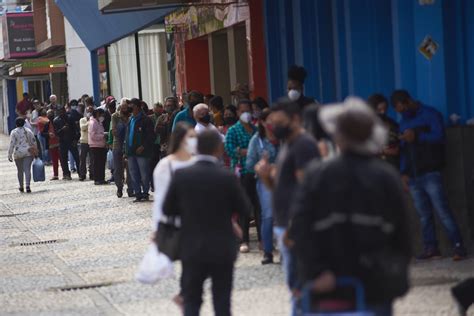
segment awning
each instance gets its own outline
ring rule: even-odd
[[[175,10],[177,8],[166,8],[143,11],[128,12],[109,15],[104,15],[99,11],[97,0],[55,0],[56,4],[73,27],[88,49],[92,51],[121,39],[151,25],[159,23],[163,20],[165,15]]]

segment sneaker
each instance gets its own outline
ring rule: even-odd
[[[133,202],[135,203],[140,202],[142,202],[142,197],[141,196],[137,196]]]
[[[57,176],[53,176],[50,180],[52,181],[59,180],[59,177]]]
[[[22,186],[21,188],[20,186],[19,191],[23,193],[24,192],[24,188]]]
[[[141,200],[144,201],[149,201],[149,194],[144,194],[143,196],[142,194]]]
[[[123,196],[123,191],[120,189],[118,189],[117,192],[117,197],[120,198]]]
[[[440,259],[443,257],[438,249],[429,249],[427,250],[426,250],[421,254],[416,257],[416,259],[421,261],[426,260]]]
[[[30,187],[26,187],[26,191],[27,193],[31,193],[31,191]]]
[[[467,253],[463,246],[458,246],[454,248],[453,261],[459,261],[463,260],[467,258]]]
[[[134,192],[132,191],[128,191],[127,189],[127,193],[128,197],[135,197],[136,196]]]
[[[79,181],[81,181],[81,182],[85,180],[85,177],[79,177]]]
[[[262,265],[272,264],[273,262],[273,254],[269,253],[265,253],[267,254],[264,254],[263,260],[261,262]]]
[[[246,243],[242,243],[240,247],[240,253],[248,253],[249,251],[249,245]]]
[[[72,180],[71,176],[69,175],[67,176],[63,176],[63,180]]]

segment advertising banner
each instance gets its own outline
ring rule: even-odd
[[[5,59],[12,59],[30,57],[36,56],[36,46],[34,33],[33,12],[29,12],[27,13],[7,13],[3,18],[3,29],[4,39],[3,37]]]

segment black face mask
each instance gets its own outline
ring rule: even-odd
[[[291,133],[291,128],[288,126],[280,126],[276,125],[278,126],[274,126],[272,132],[273,130],[273,135],[279,140],[285,140]]]
[[[206,114],[205,116],[201,118],[201,122],[205,124],[209,124],[211,120],[211,118],[210,114]]]
[[[128,112],[127,110],[128,114],[131,114],[133,112],[133,108],[132,107],[128,107]]]
[[[237,118],[235,117],[224,117],[224,121],[225,125],[233,125],[237,122]]]
[[[192,109],[198,104],[200,103],[195,101],[190,101],[189,104],[190,109]]]

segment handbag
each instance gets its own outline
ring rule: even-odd
[[[158,250],[162,253],[166,255],[171,261],[175,261],[179,259],[180,244],[181,234],[181,218],[177,215],[167,216],[163,214],[160,219],[155,237],[155,241],[158,246]],[[171,160],[169,162],[169,168],[171,179],[173,175]]]
[[[25,128],[24,127],[24,132],[26,140],[29,146],[28,151],[33,157],[37,157],[38,155],[38,150],[36,144],[33,144],[29,141],[28,134]]]
[[[158,246],[158,250],[162,253],[166,255],[171,261],[175,261],[179,259],[180,244],[181,234],[181,221],[179,216],[167,216],[163,215],[158,224],[158,228],[156,234],[155,240]]]

